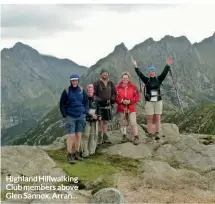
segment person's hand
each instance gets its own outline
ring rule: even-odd
[[[166,64],[170,66],[171,65],[173,61],[171,56],[167,58],[166,63]]]
[[[93,114],[92,117],[93,119],[97,120],[97,118],[98,118],[96,114]]]
[[[130,100],[126,100],[126,103],[127,105],[130,104],[131,101]]]
[[[137,66],[137,64],[136,59],[135,61],[132,57],[131,60],[132,64],[133,63],[136,68]]]
[[[122,102],[125,106],[126,104],[126,100],[123,100]]]
[[[132,102],[129,100],[127,100],[127,104],[130,104]]]
[[[123,104],[127,105],[130,104],[130,100],[126,100],[128,99],[124,100],[123,99]]]
[[[102,117],[100,116],[99,115],[98,120],[102,120]]]

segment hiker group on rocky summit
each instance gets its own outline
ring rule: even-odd
[[[92,84],[89,84],[85,89],[79,85],[79,76],[73,73],[70,77],[70,86],[63,91],[60,101],[60,109],[62,116],[66,119],[67,139],[67,159],[69,163],[74,164],[76,160],[81,160],[95,154],[97,147],[104,143],[110,143],[108,132],[108,123],[113,119],[112,111],[114,103],[117,106],[116,111],[119,116],[120,122],[120,128],[122,135],[122,142],[127,142],[127,125],[130,124],[133,136],[132,141],[134,145],[138,145],[140,143],[136,118],[136,104],[139,100],[141,94],[136,85],[131,82],[131,76],[129,72],[122,73],[120,82],[116,85],[109,78],[108,70],[104,69],[101,69],[100,78]],[[147,117],[147,121],[148,137],[153,138],[154,136],[156,140],[160,139],[159,133],[160,129],[160,118],[163,108],[160,86],[170,70],[170,66],[172,63],[172,58],[168,57],[166,61],[166,65],[162,73],[158,76],[156,76],[156,66],[149,66],[148,71],[149,77],[145,76],[139,69],[135,60],[131,60],[134,66],[135,71],[145,86],[144,96],[146,102],[145,106]],[[153,134],[152,126],[154,114],[156,121],[156,132]],[[74,136],[75,138],[75,149],[73,152],[73,148]]]

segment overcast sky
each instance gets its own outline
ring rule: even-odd
[[[185,35],[192,43],[200,41],[207,37],[211,36],[215,30],[215,4],[209,5],[179,5],[173,4],[171,5],[143,4],[141,5],[2,5],[1,10],[1,34],[2,40],[0,45],[0,49],[12,47],[18,41],[22,42],[31,46],[36,49],[41,53],[46,54],[53,55],[60,58],[68,58],[81,65],[90,66],[96,63],[99,59],[104,57],[114,50],[114,47],[123,42],[129,50],[135,45],[151,37],[155,40],[159,40],[166,35],[178,36]]]

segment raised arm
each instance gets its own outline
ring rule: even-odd
[[[170,66],[172,63],[172,57],[168,57],[166,61],[166,65],[167,64],[164,69],[163,71],[157,78],[160,82],[160,83],[165,79],[167,75],[170,70]]]
[[[170,69],[170,66],[168,65],[166,65],[163,71],[157,78],[160,82],[161,83],[166,77]]]
[[[149,78],[144,75],[140,70],[137,65],[136,60],[135,61],[132,57],[131,61],[134,65],[135,70],[137,74],[139,77],[143,82],[144,83],[146,84],[148,82]]]

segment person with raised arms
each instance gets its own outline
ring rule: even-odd
[[[162,83],[170,70],[170,66],[172,63],[172,57],[168,57],[166,61],[166,65],[163,71],[160,75],[156,76],[156,67],[152,65],[153,66],[148,66],[148,77],[143,74],[138,67],[137,64],[136,59],[135,61],[132,57],[131,61],[134,65],[135,70],[137,74],[145,85],[145,97],[146,103],[145,107],[147,116],[147,125],[149,137],[151,137],[155,136],[155,139],[158,140],[160,139],[160,133],[159,135],[160,129],[160,119],[163,109],[163,103],[161,95],[161,91],[160,88]],[[153,134],[152,125],[153,121],[153,117],[155,114],[156,122],[156,130],[155,134]]]

